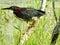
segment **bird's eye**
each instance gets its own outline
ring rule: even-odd
[[[11,8],[14,9],[14,7]]]

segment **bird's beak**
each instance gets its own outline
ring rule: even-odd
[[[9,10],[11,8],[3,8],[0,10]]]

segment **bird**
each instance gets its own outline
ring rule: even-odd
[[[18,18],[21,19],[22,19],[28,23],[29,21],[33,21],[34,22],[27,27],[26,28],[26,32],[23,33],[23,35],[27,33],[29,30],[29,29],[33,27],[36,21],[35,22],[35,18],[32,17],[36,17],[39,18],[39,17],[44,15],[45,13],[45,11],[39,10],[32,8],[27,8],[16,6],[9,6],[11,7],[3,8],[1,9],[4,10],[12,10],[14,15]],[[19,41],[20,43],[20,39],[19,37]]]
[[[45,13],[45,11],[39,10],[32,8],[27,8],[16,6],[9,6],[11,7],[3,8],[1,9],[4,10],[12,10],[14,12],[12,13],[16,15],[15,16],[21,19],[22,19],[27,22],[30,21],[34,20],[33,17],[35,17],[39,18],[39,17],[44,15]]]

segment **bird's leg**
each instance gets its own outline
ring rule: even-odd
[[[30,28],[35,27],[35,25],[38,21],[38,18],[37,17],[33,17],[33,21],[32,24],[27,24],[26,33],[28,33],[29,29],[32,29]]]
[[[27,30],[35,26],[36,21],[35,20],[31,23],[33,24],[30,24]]]

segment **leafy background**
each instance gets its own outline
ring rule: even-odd
[[[23,35],[24,31],[25,33],[26,26],[26,22],[18,19],[15,17],[12,11],[5,10],[1,10],[1,8],[8,7],[13,6],[11,5],[16,5],[22,7],[29,7],[39,9],[40,7],[40,5],[41,1],[39,0],[0,0],[0,45],[17,45],[18,44],[19,45],[20,44],[19,41],[20,36]],[[45,11],[46,11],[46,15],[41,18],[38,25],[36,25],[36,27],[32,30],[34,30],[29,37],[29,39],[24,42],[24,45],[50,45],[51,40],[52,38],[51,39],[52,33],[56,25],[57,24],[52,10],[53,10],[52,7],[52,0],[48,1],[47,0],[47,5]],[[56,0],[55,3],[55,5],[57,17],[59,20],[60,12],[60,8],[59,4],[60,6],[60,1],[58,0]],[[60,34],[56,43],[56,45],[60,45]]]

